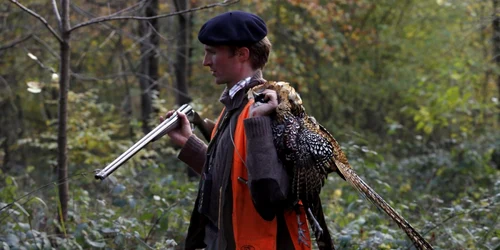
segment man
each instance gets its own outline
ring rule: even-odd
[[[289,188],[289,178],[278,157],[273,142],[270,116],[279,103],[275,91],[267,90],[263,91],[265,103],[255,103],[247,98],[247,89],[266,82],[262,77],[262,70],[268,59],[271,45],[267,37],[267,28],[265,22],[259,17],[250,13],[239,11],[231,11],[217,16],[205,23],[199,31],[198,38],[205,48],[203,65],[210,68],[216,84],[225,84],[226,88],[219,99],[224,108],[212,134],[212,139],[208,146],[192,133],[188,120],[183,113],[178,114],[182,125],[168,134],[173,142],[182,147],[178,157],[201,175],[199,190],[188,232],[185,248],[190,249],[204,248],[209,250],[217,249],[310,249],[311,243],[307,226],[298,222],[298,215],[288,210],[285,203]],[[174,111],[169,111],[165,117],[170,117]],[[301,221],[306,221],[302,214]]]

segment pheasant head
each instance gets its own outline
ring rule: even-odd
[[[302,100],[299,94],[295,90],[288,82],[282,82],[270,81],[260,85],[259,85],[249,90],[248,94],[248,98],[256,101],[262,101],[263,96],[262,93],[265,89],[270,89],[276,91],[278,99],[278,106],[276,109],[277,120],[281,123],[286,116],[291,115],[298,117],[302,117],[306,114],[304,108],[302,105]]]

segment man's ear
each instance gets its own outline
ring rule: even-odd
[[[241,63],[242,62],[249,60],[250,55],[249,49],[246,47],[241,47],[236,52],[236,54]]]

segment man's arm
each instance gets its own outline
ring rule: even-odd
[[[201,174],[204,163],[206,158],[207,146],[203,141],[193,134],[189,138],[184,145],[179,153],[178,158],[192,168],[196,173]]]
[[[196,136],[192,132],[190,123],[186,115],[182,113],[177,112],[180,122],[179,126],[175,129],[170,131],[168,135],[171,139],[173,143],[181,147],[182,148],[178,156],[179,159],[189,165],[193,170],[199,174],[201,173],[205,159],[207,149],[207,145]],[[160,121],[167,119],[173,114],[174,110],[167,112],[164,119],[164,117],[160,117]]]
[[[271,126],[271,118],[268,116],[273,113],[278,104],[276,92],[271,90],[266,90],[262,93],[265,95],[264,99],[264,103],[259,102],[250,108],[250,118],[245,119],[244,123],[247,142],[247,156],[246,161],[249,179],[248,182],[253,201],[256,209],[263,218],[267,220],[271,220],[275,217],[276,211],[282,210],[288,195],[289,185],[289,178],[279,158],[273,142],[273,136]]]
[[[269,220],[273,219],[277,210],[282,210],[288,194],[289,186],[289,179],[285,169],[278,158],[277,152],[273,142],[273,138],[271,128],[271,119],[266,116],[261,117],[249,118],[244,121],[247,140],[247,157],[246,161],[249,179],[248,182],[251,194],[256,208],[259,213],[264,219]]]

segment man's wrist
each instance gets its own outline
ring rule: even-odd
[[[263,136],[267,136],[271,134],[271,118],[268,116],[261,116],[257,117],[250,117],[244,120],[245,132],[247,136],[247,138],[257,138]]]

